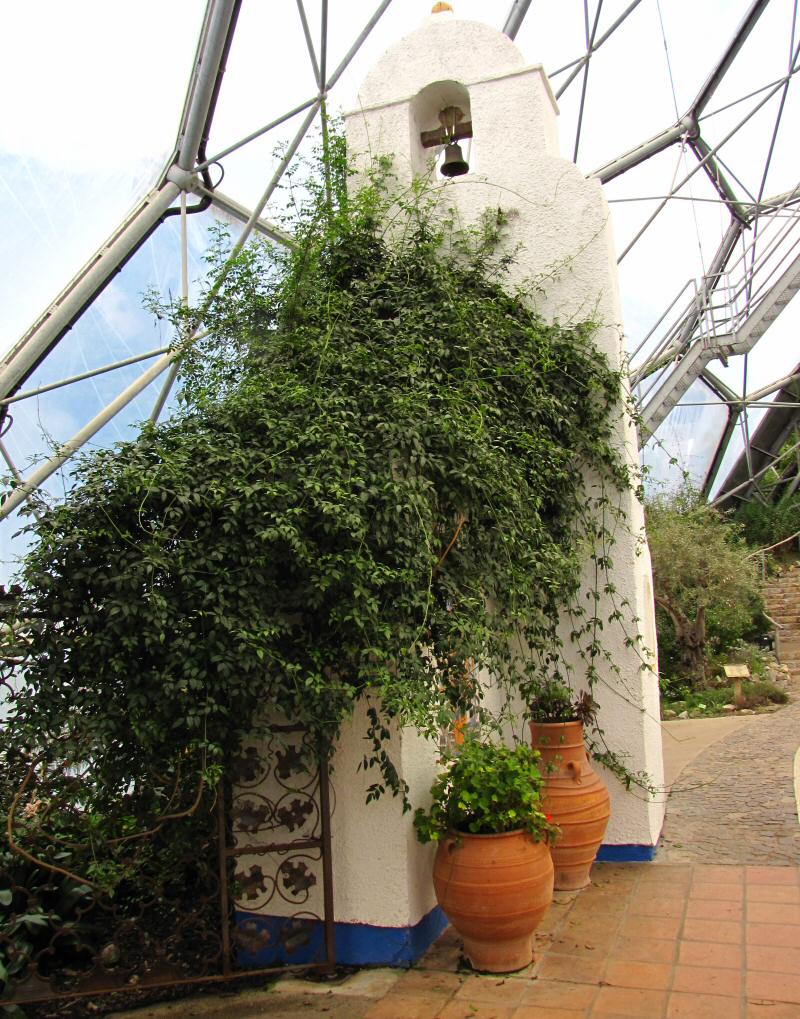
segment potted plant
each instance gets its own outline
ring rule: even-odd
[[[419,840],[439,842],[434,864],[434,886],[439,904],[462,937],[465,954],[475,969],[492,972],[512,972],[532,963],[532,935],[550,905],[553,888],[553,867],[548,845],[558,832],[542,808],[540,792],[542,783],[537,752],[522,743],[513,748],[468,734],[457,751],[444,756],[445,767],[431,789],[432,803],[428,812],[418,808],[414,821]]]
[[[588,691],[576,697],[572,690],[557,680],[547,679],[528,693],[528,711],[533,748],[538,751],[544,764],[544,783],[543,806],[560,828],[561,836],[552,849],[554,868],[554,886],[556,890],[577,890],[590,884],[590,871],[604,836],[610,814],[610,797],[605,783],[593,768],[584,743],[584,723],[593,721],[598,707]]]

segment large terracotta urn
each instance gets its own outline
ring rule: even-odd
[[[464,953],[475,970],[497,973],[511,972],[526,967],[533,959],[532,936],[550,905],[553,889],[553,866],[548,845],[544,842],[535,842],[526,831],[490,835],[457,834],[440,841],[434,864],[434,886],[439,904],[463,940]]]
[[[533,747],[541,753],[541,769],[544,780],[542,803],[545,811],[561,829],[561,835],[552,847],[554,870],[554,886],[556,890],[578,890],[590,884],[590,870],[603,839],[610,815],[610,799],[606,785],[592,767],[583,741],[583,724],[578,721],[560,723],[530,722]]]

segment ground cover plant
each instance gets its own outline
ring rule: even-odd
[[[391,760],[390,720],[435,736],[458,713],[480,702],[483,668],[508,689],[527,688],[560,667],[559,618],[571,604],[576,637],[591,640],[590,658],[602,653],[597,620],[575,603],[582,569],[597,540],[607,557],[613,538],[598,520],[613,516],[613,494],[631,483],[614,438],[622,377],[592,345],[593,323],[563,327],[542,322],[504,276],[503,212],[495,209],[475,230],[464,230],[423,182],[400,192],[385,160],[354,190],[341,139],[331,138],[324,176],[294,183],[293,248],[282,252],[257,242],[238,252],[220,229],[209,252],[209,273],[199,308],[152,301],[155,313],[172,318],[181,355],[181,406],[167,424],[145,425],[136,440],[81,457],[67,498],[30,521],[31,547],[6,617],[16,640],[17,665],[2,747],[3,805],[16,848],[47,868],[62,842],[72,847],[64,876],[118,902],[135,900],[144,859],[179,884],[188,858],[214,850],[189,824],[206,815],[241,741],[277,712],[317,734],[325,753],[359,697],[371,702],[364,767],[377,766],[370,795],[405,791]]]

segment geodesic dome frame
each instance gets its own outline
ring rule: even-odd
[[[696,211],[712,201],[721,215],[716,249],[661,307],[649,329],[637,322],[630,330],[632,382],[641,417],[642,439],[654,435],[667,446],[666,430],[681,420],[684,434],[697,431],[710,405],[718,412],[710,453],[695,478],[705,494],[723,500],[759,497],[759,481],[782,452],[798,425],[800,367],[775,374],[768,384],[753,384],[748,358],[800,288],[800,183],[769,195],[769,175],[780,156],[781,130],[795,96],[794,76],[800,67],[800,46],[796,38],[798,0],[784,4],[777,22],[789,38],[789,54],[777,53],[767,82],[746,79],[746,90],[713,109],[768,11],[777,11],[782,0],[755,0],[743,8],[741,19],[726,44],[715,39],[703,47],[709,71],[680,116],[660,0],[635,0],[625,3],[583,0],[580,16],[583,39],[578,55],[549,71],[558,100],[571,102],[572,154],[576,161],[591,129],[609,140],[615,138],[614,110],[592,111],[591,71],[614,45],[631,54],[631,26],[646,8],[659,17],[676,119],[666,128],[591,171],[605,186],[616,213],[627,202],[649,203],[649,213],[619,250],[621,268],[660,224],[662,213],[685,201]],[[337,96],[341,79],[392,5],[392,0],[379,2],[334,66],[329,45],[331,17],[328,0],[317,0],[318,31],[313,31],[307,0],[296,0],[296,31],[302,34],[314,85],[304,101],[209,155],[210,141],[227,64],[231,57],[246,0],[208,0],[174,149],[151,189],[0,362],[0,411],[3,421],[0,451],[14,480],[0,509],[0,519],[10,515],[103,428],[151,386],[157,389],[149,416],[156,421],[166,408],[178,372],[179,354],[169,343],[37,385],[35,376],[111,281],[169,218],[180,219],[181,291],[188,300],[190,263],[187,240],[188,218],[207,209],[240,223],[234,253],[257,231],[281,245],[293,240],[268,214],[270,203],[313,124],[325,126],[329,102]],[[149,365],[66,440],[60,440],[33,466],[24,467],[9,448],[14,410],[21,403],[145,361]],[[218,179],[226,163],[290,124],[292,129],[255,202],[243,202],[221,190]],[[728,154],[756,118],[768,116],[770,123],[755,159],[762,169],[749,189]],[[679,154],[670,184],[656,195],[629,196],[619,182],[631,180],[635,190],[640,170],[671,154]],[[511,38],[519,37],[538,7],[529,0],[515,0],[502,27]],[[743,364],[741,385],[731,383],[730,361]],[[797,486],[797,471],[790,471],[785,484]],[[654,279],[662,267],[651,266]]]

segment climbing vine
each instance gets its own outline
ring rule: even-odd
[[[151,830],[159,818],[196,807],[224,774],[242,739],[277,713],[309,726],[331,746],[358,699],[369,700],[366,766],[378,765],[370,795],[403,790],[387,745],[392,721],[435,735],[467,706],[481,703],[485,675],[511,690],[530,691],[560,660],[559,620],[569,604],[592,667],[600,648],[595,605],[588,612],[576,604],[583,564],[607,529],[598,521],[630,480],[613,435],[620,414],[621,376],[593,346],[593,322],[566,327],[545,323],[508,282],[503,210],[494,210],[477,228],[464,229],[424,181],[401,191],[384,159],[355,187],[340,136],[330,133],[326,183],[312,174],[289,182],[293,248],[281,251],[257,241],[233,256],[226,229],[215,231],[201,303],[192,309],[150,298],[155,313],[172,319],[182,350],[180,408],[166,424],[144,425],[137,439],[78,459],[68,496],[27,525],[34,544],[21,569],[14,612],[24,663],[7,727],[5,763],[18,784],[33,769],[27,793],[11,808],[20,844],[35,836],[36,811],[24,810],[46,775],[83,775],[80,806],[69,825],[94,824],[89,874],[111,886],[118,877],[101,850]],[[200,327],[205,337],[186,345]]]

